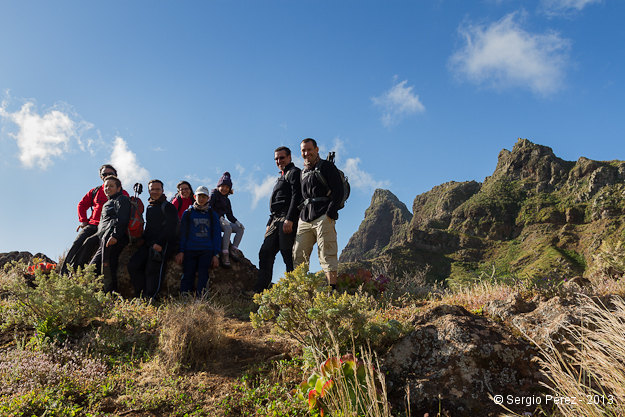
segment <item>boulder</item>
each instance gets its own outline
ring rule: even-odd
[[[235,294],[240,294],[245,291],[253,289],[258,272],[257,268],[245,257],[237,262],[231,261],[232,267],[227,269],[220,266],[216,269],[209,272],[209,287],[211,292],[215,292]],[[121,295],[125,297],[134,297],[134,291],[127,268],[127,264],[130,258],[138,248],[131,244],[126,247],[120,256],[120,263],[118,273],[118,290]],[[167,263],[164,279],[161,286],[160,296],[175,296],[179,294],[181,275],[182,277],[182,266],[177,264],[172,258]]]
[[[411,394],[409,399],[413,415],[436,414],[440,407],[451,415],[466,416],[472,415],[495,416],[505,411],[490,399],[488,395],[512,395],[520,397],[534,395],[541,377],[537,366],[532,360],[536,353],[528,342],[514,337],[503,325],[490,321],[484,317],[471,314],[462,307],[443,305],[423,313],[414,323],[414,330],[391,348],[384,361],[384,367],[390,396],[393,403],[403,405],[407,388]],[[515,411],[528,411],[527,408],[516,409],[511,407]]]
[[[13,261],[22,261],[26,263],[29,263],[35,258],[39,259],[43,262],[53,263],[55,262],[44,254],[40,253],[32,254],[26,251],[13,251],[6,253],[0,253],[0,270],[2,270],[5,265]]]

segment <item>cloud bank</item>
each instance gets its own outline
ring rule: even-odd
[[[17,143],[19,151],[19,159],[23,166],[27,168],[37,167],[44,170],[53,164],[54,160],[61,157],[77,145],[80,149],[85,150],[81,137],[84,132],[92,128],[92,124],[82,121],[74,121],[69,114],[58,109],[53,109],[41,115],[37,113],[33,102],[27,102],[18,111],[12,112],[6,111],[7,103],[3,102],[0,106],[0,117],[12,123],[17,126],[17,132],[8,133]],[[86,143],[90,147],[94,142],[90,140]]]
[[[126,141],[120,137],[115,137],[113,149],[110,158],[110,162],[116,169],[119,177],[125,189],[130,190],[135,183],[148,181],[150,177],[148,170],[141,166],[137,158],[136,154],[129,149]]]
[[[389,127],[397,124],[405,117],[413,114],[425,112],[425,107],[420,100],[418,95],[413,92],[413,86],[407,86],[407,79],[394,85],[380,96],[372,98],[373,103],[382,109],[383,113],[381,119],[384,126]]]
[[[451,56],[450,65],[457,75],[474,83],[500,89],[514,87],[524,87],[539,95],[550,95],[561,89],[568,58],[567,53],[571,43],[554,32],[542,34],[531,33],[523,29],[517,19],[517,13],[512,13],[502,19],[487,26],[479,25],[462,26],[459,30],[465,41],[465,45]]]

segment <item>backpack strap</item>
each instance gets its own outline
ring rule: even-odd
[[[95,201],[95,198],[99,190],[102,186],[101,185],[96,187],[92,190],[91,197],[91,206],[93,206]]]

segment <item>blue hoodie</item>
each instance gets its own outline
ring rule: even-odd
[[[180,241],[179,252],[184,252],[190,250],[211,250],[215,256],[219,253],[221,246],[221,228],[219,218],[216,212],[211,208],[204,212],[197,210],[192,206],[183,213],[180,226]]]

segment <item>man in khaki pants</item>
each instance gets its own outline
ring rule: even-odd
[[[330,285],[335,289],[337,280],[338,262],[337,254],[338,250],[336,229],[335,224],[338,217],[338,209],[343,197],[343,185],[341,177],[334,163],[321,159],[316,141],[311,138],[303,139],[300,145],[301,153],[304,160],[304,168],[301,173],[301,184],[302,196],[304,200],[298,223],[297,233],[293,250],[295,266],[309,261],[314,244],[317,243],[319,260]]]

